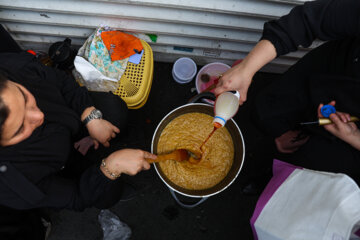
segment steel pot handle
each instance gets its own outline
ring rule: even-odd
[[[190,98],[188,102],[190,103],[194,103],[204,98],[207,98],[215,101],[216,97],[215,96],[212,92],[203,92],[201,93],[196,95],[191,98]]]
[[[194,204],[185,204],[180,201],[177,197],[175,193],[172,189],[169,188],[169,190],[172,196],[175,200],[181,207],[189,209],[193,208],[197,206],[203,202],[209,198],[207,197],[202,197],[199,201]]]

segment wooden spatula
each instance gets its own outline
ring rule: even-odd
[[[150,163],[159,162],[169,160],[173,160],[181,162],[181,161],[185,161],[189,160],[190,157],[193,158],[191,155],[193,155],[188,150],[184,149],[177,149],[172,152],[167,154],[165,154],[157,155],[157,157],[156,159],[152,159],[146,158],[146,160]]]

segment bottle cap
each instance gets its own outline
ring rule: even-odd
[[[336,111],[335,107],[331,105],[324,105],[320,110],[322,115],[327,118],[333,113],[337,112]]]
[[[213,122],[214,126],[218,128],[224,126],[226,124],[226,120],[223,118],[219,116],[215,116]]]

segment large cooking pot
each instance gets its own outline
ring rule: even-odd
[[[155,170],[161,179],[169,189],[172,195],[179,204],[184,207],[189,208],[196,206],[211,196],[221,192],[231,185],[237,177],[241,170],[244,162],[245,150],[244,142],[242,134],[239,128],[233,119],[227,121],[225,126],[230,134],[234,144],[234,158],[232,166],[224,179],[213,187],[201,190],[194,190],[186,189],[175,184],[166,177],[158,163],[155,163]],[[164,117],[158,125],[154,133],[152,141],[151,149],[154,154],[157,154],[158,141],[163,130],[171,121],[182,114],[191,113],[204,113],[214,117],[214,109],[212,105],[200,103],[189,103],[173,110]],[[176,196],[175,192],[187,197],[198,198],[202,198],[200,201],[193,205],[182,204]],[[197,101],[204,97],[211,98],[215,97],[209,93],[204,93],[196,96],[192,101]]]

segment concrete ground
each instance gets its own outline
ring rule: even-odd
[[[135,189],[141,189],[138,194],[128,201],[121,201],[109,210],[114,213],[125,223],[130,227],[132,232],[131,239],[136,240],[188,240],[253,239],[249,222],[257,200],[258,195],[244,195],[240,190],[256,172],[251,160],[255,158],[270,158],[267,154],[271,147],[263,144],[266,140],[252,123],[250,116],[253,100],[259,89],[276,79],[279,75],[260,73],[255,76],[255,80],[249,92],[248,100],[240,109],[235,119],[239,126],[245,139],[246,156],[243,169],[234,183],[227,189],[211,197],[197,207],[190,209],[184,209],[176,203],[165,184],[161,181],[153,167],[148,171],[144,171],[134,177],[128,178],[133,182]],[[172,64],[155,62],[154,77],[150,96],[145,106],[138,110],[131,110],[129,122],[129,138],[127,147],[136,147],[150,151],[152,136],[157,125],[166,114],[175,108],[187,103],[188,99],[196,94],[190,90],[194,87],[194,81],[188,84],[180,85],[173,80],[171,73]],[[102,239],[102,230],[97,218],[100,210],[92,208],[81,212],[74,212],[65,210],[51,213],[53,224],[49,240],[91,240]],[[189,202],[195,199],[182,199]]]

